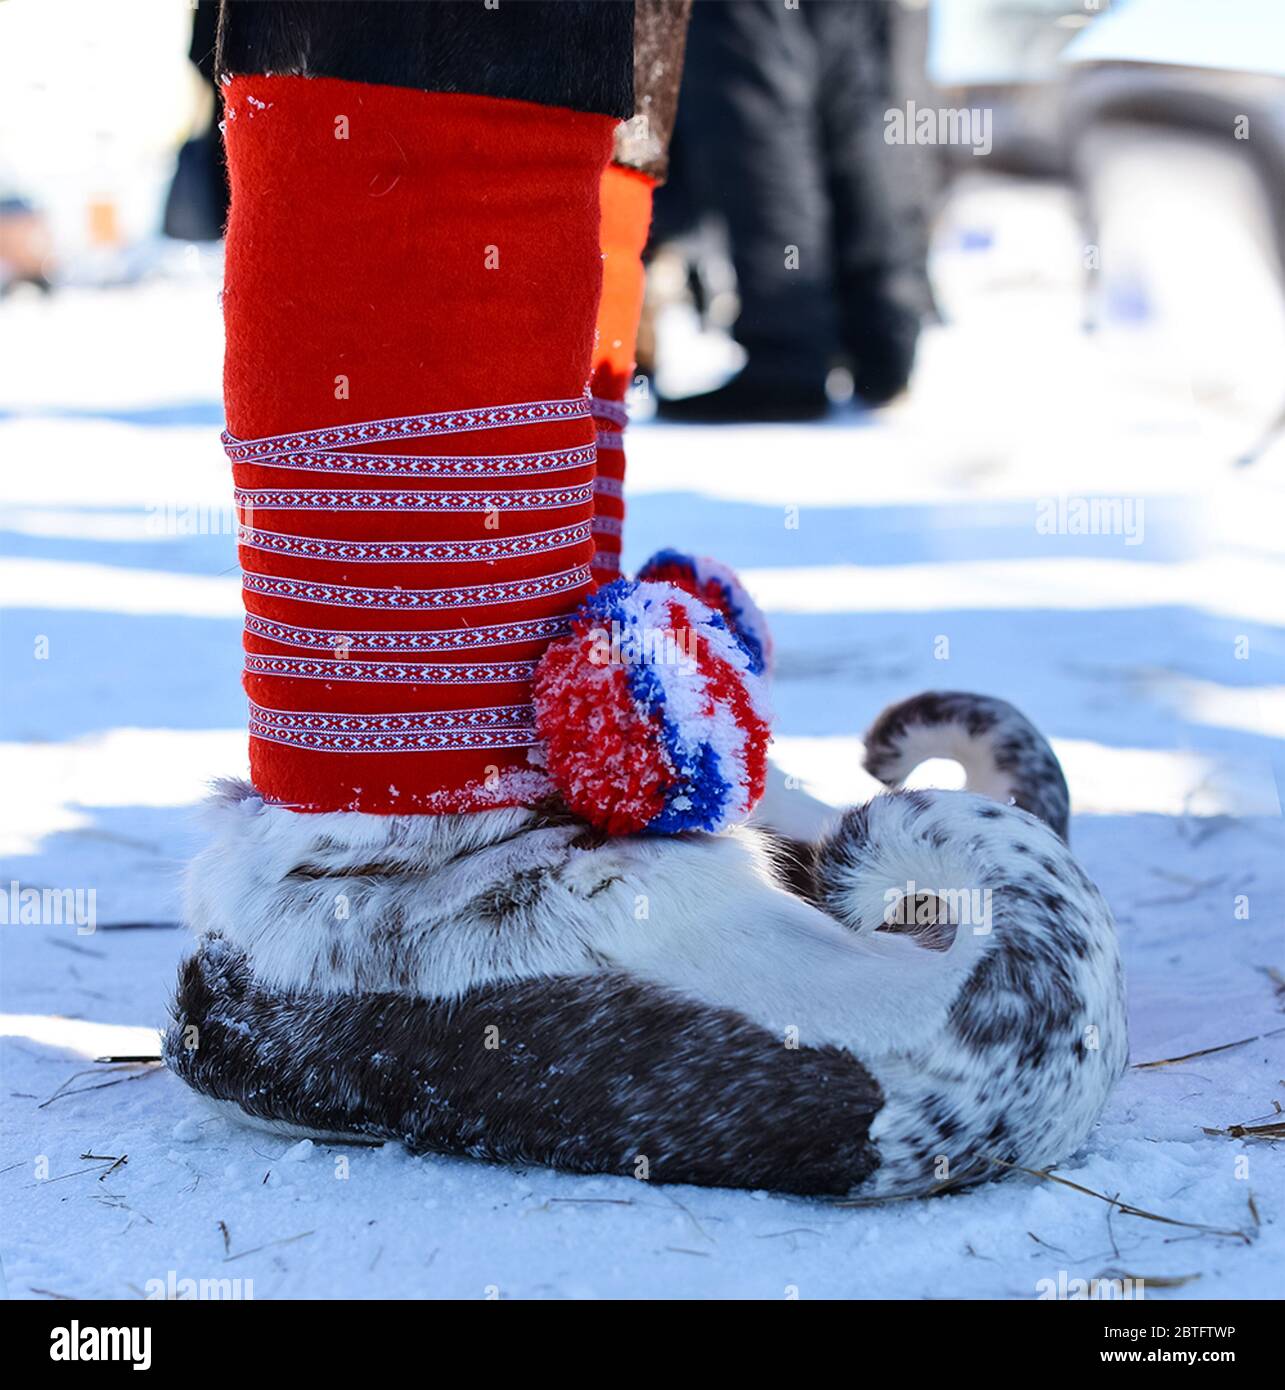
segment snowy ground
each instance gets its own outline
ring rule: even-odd
[[[1082,1186],[1194,1226],[1149,1222],[1068,1187],[1022,1178],[956,1197],[870,1209],[410,1157],[398,1148],[299,1148],[215,1121],[161,1068],[96,1068],[97,1055],[151,1053],[185,935],[176,928],[180,869],[195,840],[190,813],[207,778],[245,768],[237,587],[225,466],[217,443],[219,346],[215,264],[130,290],[70,292],[49,304],[7,305],[0,359],[0,449],[6,461],[0,567],[4,816],[0,885],[94,889],[97,930],[23,924],[3,928],[1,1251],[9,1295],[137,1297],[171,1279],[243,1279],[257,1297],[1036,1297],[1040,1280],[1113,1274],[1146,1278],[1149,1297],[1280,1297],[1285,1291],[1285,1177],[1278,1145],[1205,1132],[1269,1118],[1285,1100],[1281,909],[1285,864],[1276,771],[1285,719],[1281,450],[1238,470],[1245,421],[1145,373],[1145,343],[1115,347],[1080,335],[1073,278],[1034,272],[1001,236],[945,238],[937,267],[958,322],[930,336],[912,400],[872,421],[852,414],[815,429],[635,430],[631,460],[631,559],[667,543],[712,553],[741,569],[771,614],[779,650],[779,760],[834,803],[869,794],[858,768],[860,731],[887,701],[929,686],[976,689],[1013,699],[1053,737],[1073,785],[1075,846],[1116,910],[1130,981],[1134,1061],[1144,1063],[1255,1040],[1163,1067],[1130,1070],[1091,1142],[1059,1172]],[[1049,534],[1039,510],[1060,496],[1124,499],[1125,535]],[[1020,217],[1055,221],[1059,210],[1035,198]]]

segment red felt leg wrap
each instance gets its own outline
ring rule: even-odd
[[[624,403],[635,365],[635,348],[644,295],[643,253],[650,227],[655,180],[644,174],[612,164],[603,172],[601,188],[601,243],[603,263],[602,295],[599,306],[593,377],[594,416],[598,429],[598,471],[595,494],[593,577],[598,584],[619,578],[625,508],[623,493],[625,474],[624,430],[627,420]]]
[[[600,284],[598,183],[611,146],[612,118],[506,100],[295,77],[237,77],[224,88],[231,197],[225,288],[227,446],[235,468],[246,607],[246,689],[251,701],[251,777],[264,798],[299,809],[431,814],[529,802],[548,786],[526,756],[535,741],[530,695],[532,665],[590,587],[595,433],[586,398]]]

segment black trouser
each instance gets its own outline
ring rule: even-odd
[[[495,8],[470,0],[223,0],[218,63],[220,71],[313,75],[432,91],[481,94],[628,118],[642,112],[644,119],[617,133],[616,160],[663,179],[677,102],[690,0],[502,0]]]
[[[890,337],[914,340],[922,282],[921,239],[897,182],[896,151],[884,143],[884,114],[891,101],[888,16],[884,0],[803,0],[795,10],[776,0],[697,0],[692,14],[678,126],[679,156],[688,192],[699,208],[726,218],[742,306],[735,334],[749,354],[749,370],[777,380],[815,386],[841,352],[858,359],[885,348]]]
[[[478,0],[221,0],[200,0],[195,17],[189,57],[216,92],[215,73],[275,73],[328,77],[430,91],[462,92],[524,100],[626,118],[645,112],[643,122],[631,121],[617,130],[616,161],[664,180],[677,102],[690,0],[506,0],[492,10]],[[165,232],[179,238],[202,239],[218,235],[227,214],[227,191],[221,144],[213,126],[184,146],[166,210]]]
[[[220,72],[318,76],[437,92],[460,92],[508,98],[626,118],[634,112],[633,69],[634,4],[629,0],[502,0],[492,9],[478,0],[224,0],[218,62]]]

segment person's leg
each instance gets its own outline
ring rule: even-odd
[[[211,108],[208,126],[188,140],[180,150],[163,215],[163,234],[177,239],[197,241],[218,239],[223,234],[228,208],[228,186],[222,139],[218,127],[222,117],[220,98],[213,70],[220,10],[218,0],[199,0],[195,8],[188,56],[210,94]]]
[[[323,75],[306,25],[331,21],[330,7],[290,7],[291,25],[234,4],[225,20],[227,137],[233,190],[227,264],[227,410],[243,525],[253,785],[225,787],[210,806],[211,841],[189,874],[188,917],[202,944],[182,974],[166,1059],[194,1089],[266,1120],[394,1135],[418,1145],[618,1172],[641,1150],[671,1177],[838,1191],[870,1172],[871,1080],[855,1058],[844,1062],[846,1108],[833,1109],[834,1146],[808,1159],[796,1138],[834,1061],[807,1048],[788,1057],[764,1030],[606,969],[601,947],[636,934],[640,901],[667,931],[679,927],[714,875],[716,921],[816,911],[781,897],[753,851],[713,836],[601,842],[557,806],[530,808],[541,775],[527,763],[529,667],[587,585],[591,424],[581,392],[591,364],[600,234],[596,196],[615,116],[468,92],[421,91],[369,81],[384,70],[348,62],[360,45],[335,50],[342,75]],[[764,1095],[751,1124],[713,1125],[728,1086]],[[557,1120],[562,1103],[594,1120],[571,1148]],[[472,1021],[485,1015],[503,1028],[498,1048],[486,1049]],[[238,27],[239,15],[266,26],[261,50]],[[280,1028],[291,1034],[289,1068],[273,1049]],[[541,94],[571,99],[557,77]]]
[[[838,347],[829,234],[828,191],[823,171],[817,94],[821,59],[805,9],[789,9],[777,0],[703,0],[693,11],[681,112],[682,132],[692,186],[707,208],[726,221],[741,307],[734,331],[749,357],[743,373],[717,392],[664,403],[663,412],[673,419],[753,418],[757,415],[807,418],[824,412],[826,374]]]
[[[608,583],[619,576],[624,516],[626,398],[635,364],[636,345],[646,279],[642,259],[650,228],[653,190],[665,179],[683,64],[683,52],[691,0],[636,0],[634,48],[635,114],[616,129],[614,157],[603,175],[600,192],[603,287],[599,306],[592,383],[598,450],[598,469],[595,487],[595,582]]]
[[[601,585],[619,578],[625,514],[625,429],[628,422],[627,396],[635,365],[635,351],[646,283],[642,258],[650,224],[654,182],[649,176],[612,161],[602,176],[600,193],[603,278],[592,377],[593,416],[597,431],[597,467],[595,494],[593,579]]]
[[[531,665],[589,589],[595,436],[583,390],[589,376],[600,279],[598,188],[617,116],[633,111],[630,7],[592,4],[229,4],[221,33],[225,129],[233,194],[227,240],[225,400],[241,521],[252,782],[267,800],[306,811],[443,812],[528,803],[542,780],[526,756],[535,741],[530,704]]]
[[[825,162],[833,216],[833,252],[841,339],[851,362],[856,396],[867,405],[879,406],[898,394],[909,382],[922,314],[928,306],[922,210],[916,205],[919,180],[897,165],[920,155],[914,147],[893,148],[886,143],[884,115],[893,97],[890,7],[881,0],[857,4],[823,4],[806,7],[822,59],[819,95]]]
[[[832,915],[775,887],[755,833],[601,837],[555,803],[533,808],[529,665],[588,584],[593,467],[587,398],[599,272],[598,188],[617,112],[531,102],[540,93],[574,101],[561,73],[507,98],[489,87],[514,56],[474,7],[472,43],[500,42],[494,61],[463,64],[487,91],[427,91],[314,72],[317,51],[306,40],[243,67],[225,87],[232,196],[226,286],[228,439],[241,502],[254,786],[224,786],[210,807],[211,841],[189,873],[188,917],[202,941],[182,969],[164,1059],[195,1090],[266,1122],[400,1140],[410,1147],[651,1178],[817,1192],[927,1190],[946,1142],[964,1179],[988,1175],[971,1146],[1004,1142],[998,1158],[1030,1164],[1058,1160],[1091,1126],[1124,1046],[1108,919],[1053,833],[1011,807],[912,793],[850,818],[817,863],[816,888]],[[998,874],[996,900],[1033,914],[982,937],[862,941],[884,910],[887,880],[948,884],[960,861],[989,875],[1022,836],[1021,893]],[[889,718],[879,750],[924,749],[904,718]],[[1073,1057],[1085,1021],[1104,1033],[1100,1057]],[[334,18],[330,6],[290,7],[319,24]],[[1014,772],[1040,776],[1044,760],[1026,756]],[[924,721],[943,715],[941,697],[918,706]],[[1008,1022],[988,1032],[983,999]],[[238,4],[225,36],[236,53]],[[410,24],[437,9],[406,8]]]

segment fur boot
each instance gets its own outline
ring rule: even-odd
[[[1065,845],[1065,785],[1049,746],[1013,708],[969,695],[910,700],[880,716],[868,745],[871,769],[902,777],[927,756],[955,756],[1006,800],[965,792],[890,791],[846,815],[813,852],[807,896],[779,886],[770,837],[755,829],[674,837],[601,837],[554,807],[436,816],[302,815],[264,804],[247,785],[225,783],[210,804],[211,843],[191,868],[188,912],[199,945],[181,972],[165,1057],[189,1086],[261,1123],[398,1140],[411,1148],[669,1181],[875,1197],[927,1193],[1066,1158],[1089,1133],[1127,1059],[1122,976],[1110,912]],[[1022,808],[1022,804],[1047,810],[1053,826]]]

